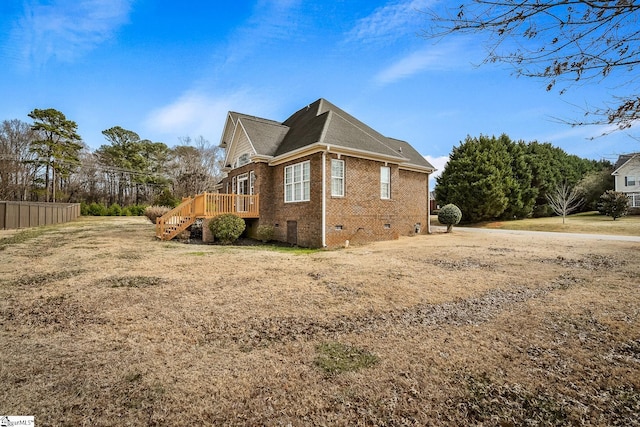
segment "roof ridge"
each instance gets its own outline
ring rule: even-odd
[[[242,117],[246,120],[256,122],[261,124],[277,126],[285,128],[289,128],[289,126],[283,124],[283,123],[273,120],[264,119],[253,117]]]
[[[240,119],[241,118],[269,123],[282,125],[282,123],[277,121],[247,114],[236,112],[231,111],[230,113],[234,113],[238,115]]]
[[[353,126],[372,138],[388,149],[395,153],[395,150],[394,150],[386,144],[380,140],[377,136],[373,135],[365,129],[364,129],[356,123],[354,123],[341,115],[337,112],[332,110],[328,110],[333,112],[336,115],[349,123]],[[363,123],[367,127],[368,127],[376,133],[384,138],[388,138],[371,128],[367,125]],[[348,116],[352,117],[350,114],[345,112]],[[355,120],[360,121],[354,117]]]

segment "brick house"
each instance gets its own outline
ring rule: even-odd
[[[614,167],[612,174],[615,179],[615,191],[623,192],[627,194],[630,208],[629,213],[636,214],[640,214],[640,153],[632,153],[630,154],[620,155]]]
[[[306,247],[338,247],[346,244],[396,239],[401,235],[425,234],[429,232],[429,176],[435,168],[407,142],[386,137],[334,105],[322,98],[298,111],[282,123],[234,112],[228,112],[220,144],[225,151],[225,177],[216,188],[219,193],[243,195],[259,195],[259,218],[246,218],[248,236],[254,237],[259,225],[271,225],[274,229],[274,239]]]

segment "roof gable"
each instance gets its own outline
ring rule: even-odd
[[[635,160],[640,160],[640,153],[632,153],[628,154],[620,155],[615,165],[614,166],[614,170],[611,175],[618,175],[620,169],[624,168],[626,166],[631,163]]]
[[[240,119],[240,123],[246,132],[248,137],[251,142],[256,154],[268,156],[273,156],[287,133],[289,128],[276,122],[260,120],[250,117],[244,117]]]
[[[251,142],[245,129],[239,120],[234,128],[233,136],[227,143],[226,157],[224,163],[226,165],[232,165],[238,157],[245,154],[250,156],[255,154],[255,150]]]

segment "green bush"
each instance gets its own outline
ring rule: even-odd
[[[237,240],[245,229],[246,225],[243,219],[233,214],[224,214],[214,218],[210,221],[208,226],[214,238],[224,244],[229,244]]]
[[[447,233],[451,232],[453,226],[459,223],[462,218],[462,213],[460,209],[456,205],[452,204],[447,204],[441,208],[438,214],[438,221],[442,224],[447,226]]]
[[[122,209],[120,205],[116,203],[113,203],[107,210],[107,215],[110,216],[121,216],[122,214]]]
[[[627,214],[629,206],[629,201],[627,195],[622,192],[618,192],[611,190],[609,190],[600,196],[600,202],[598,206],[598,211],[604,215],[611,216],[614,220]]]
[[[104,204],[95,202],[88,204],[85,202],[81,202],[81,215],[86,216],[141,216],[145,215],[146,205],[134,205],[123,207],[116,203],[113,204],[107,208]]]
[[[263,242],[267,242],[273,239],[274,233],[274,227],[269,225],[261,225],[259,226],[258,226],[256,234],[258,239],[262,241]]]
[[[145,215],[145,211],[147,207],[146,205],[129,205],[131,206],[123,207],[122,210],[121,215],[126,216],[143,216]]]
[[[91,216],[106,216],[108,212],[107,207],[102,204],[98,204],[100,203],[92,202],[88,207],[88,212],[87,214]]]
[[[144,212],[144,215],[154,224],[156,224],[156,220],[157,218],[162,216],[171,210],[169,207],[152,205],[152,206],[147,207]]]

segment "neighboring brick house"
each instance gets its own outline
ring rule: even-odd
[[[640,153],[632,153],[630,154],[620,155],[614,167],[612,174],[615,179],[615,191],[626,193],[629,198],[630,213],[640,214]]]
[[[247,220],[247,235],[254,236],[259,225],[273,225],[276,240],[307,247],[339,247],[348,242],[357,243],[395,239],[402,235],[424,234],[429,232],[429,175],[436,169],[407,142],[386,137],[324,99],[320,99],[298,111],[282,123],[233,112],[228,113],[220,144],[225,150],[225,177],[218,186],[219,193],[259,194],[259,217]]]

